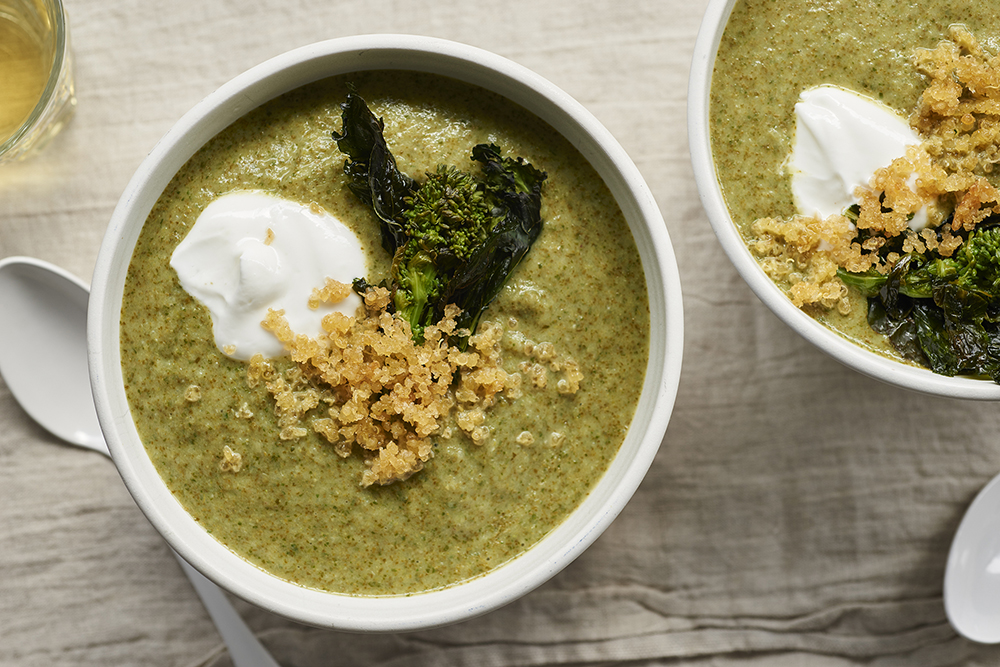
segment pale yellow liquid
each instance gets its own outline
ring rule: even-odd
[[[0,143],[7,140],[23,123],[37,104],[45,87],[52,64],[53,54],[51,48],[46,48],[25,29],[7,17],[0,15]]]

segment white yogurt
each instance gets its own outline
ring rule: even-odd
[[[232,359],[247,360],[258,352],[271,359],[283,356],[285,352],[280,342],[260,325],[269,309],[282,309],[294,332],[315,336],[321,332],[321,317],[335,310],[354,316],[361,299],[353,293],[341,303],[309,309],[308,301],[313,289],[322,287],[327,277],[349,284],[354,278],[367,276],[367,266],[360,242],[351,230],[338,220],[324,211],[259,192],[237,192],[222,196],[207,206],[186,237],[175,249],[170,262],[186,291],[210,310],[216,346]]]
[[[800,214],[825,218],[842,212],[857,201],[854,192],[860,186],[867,185],[875,171],[890,164],[894,159],[904,156],[907,147],[921,143],[920,137],[897,112],[873,99],[849,90],[830,85],[823,85],[804,91],[795,107],[796,131],[794,147],[787,164],[791,177],[792,195]],[[926,211],[920,210],[910,223],[911,228],[920,229],[926,226]]]

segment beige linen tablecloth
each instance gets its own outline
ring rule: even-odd
[[[633,158],[656,196],[675,246],[685,292],[686,350],[679,396],[663,447],[634,499],[603,537],[561,574],[515,604],[470,622],[426,632],[381,636],[345,635],[306,628],[238,602],[248,621],[286,666],[545,665],[610,665],[928,666],[1000,664],[1000,649],[972,644],[954,634],[943,613],[942,576],[951,537],[974,494],[1000,467],[1000,412],[995,405],[935,399],[888,387],[846,369],[800,339],[757,301],[725,258],[701,209],[688,160],[684,107],[688,65],[705,1],[508,0],[503,3],[279,0],[222,1],[68,0],[80,104],[70,127],[37,159],[0,169],[0,257],[23,253],[52,261],[88,280],[108,219],[131,174],[160,136],[191,106],[234,75],[285,50],[327,38],[373,32],[416,33],[458,40],[491,50],[535,70],[577,98],[609,128]],[[228,665],[218,634],[166,547],[134,505],[110,463],[98,455],[61,445],[26,416],[0,380],[0,666]]]

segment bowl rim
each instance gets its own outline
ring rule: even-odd
[[[413,35],[385,34],[335,38],[283,53],[235,77],[196,105],[168,131],[139,166],[115,208],[97,258],[88,313],[88,356],[95,403],[110,451],[124,483],[146,517],[177,552],[213,582],[250,603],[308,625],[363,632],[403,631],[434,627],[468,619],[500,607],[536,588],[570,563],[605,530],[638,488],[662,442],[677,393],[683,348],[683,315],[679,276],[669,236],[656,202],[633,162],[609,132],[578,102],[541,76],[497,54],[452,41]],[[645,425],[641,433],[632,427],[608,470],[577,509],[539,543],[490,573],[449,587],[406,596],[368,597],[344,595],[304,588],[271,575],[235,555],[201,528],[170,494],[146,455],[131,419],[122,387],[118,328],[125,275],[141,224],[128,225],[130,220],[143,220],[172,175],[205,141],[246,112],[273,97],[323,77],[367,69],[398,69],[427,71],[478,84],[515,101],[553,125],[579,149],[606,181],[626,216],[644,264],[650,307],[650,351],[642,393],[632,424]]]
[[[894,386],[940,397],[989,401],[1000,400],[1000,384],[987,380],[939,375],[932,371],[893,360],[851,342],[826,327],[795,306],[773,281],[767,277],[748,249],[731,218],[719,186],[710,143],[708,118],[712,70],[721,38],[736,0],[710,0],[706,10],[696,39],[688,85],[688,128],[689,148],[699,196],[716,236],[733,265],[757,297],[786,324],[808,341],[841,363],[864,375]]]

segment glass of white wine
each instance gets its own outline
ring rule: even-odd
[[[46,145],[62,128],[71,117],[76,104],[70,43],[63,0],[0,0],[0,164],[28,157]]]

